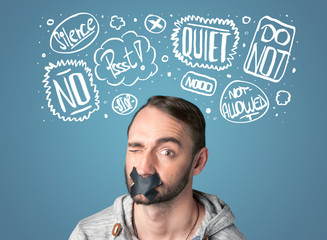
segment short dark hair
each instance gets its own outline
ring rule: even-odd
[[[190,102],[181,98],[168,96],[153,96],[148,99],[147,103],[140,108],[135,114],[132,119],[128,127],[127,133],[128,135],[131,126],[135,118],[140,111],[144,108],[148,106],[154,107],[158,109],[180,121],[184,123],[190,128],[193,140],[193,150],[192,152],[193,158],[197,152],[203,147],[205,147],[205,120],[203,115],[201,111],[197,106]]]

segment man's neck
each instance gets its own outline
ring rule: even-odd
[[[156,239],[160,240],[181,239],[179,240],[191,239],[202,220],[204,215],[204,207],[193,198],[192,192],[186,195],[184,194],[180,195],[168,202],[150,205],[140,205],[134,204],[134,231],[139,239]],[[197,209],[199,206],[199,212]]]

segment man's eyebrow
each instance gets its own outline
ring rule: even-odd
[[[142,144],[138,142],[128,142],[128,147],[143,147],[143,144]]]
[[[182,146],[181,142],[177,139],[173,137],[167,137],[165,138],[161,138],[157,140],[157,143],[161,143],[172,142],[178,144],[181,148]]]

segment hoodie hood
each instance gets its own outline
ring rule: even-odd
[[[223,230],[229,227],[234,227],[234,222],[235,218],[229,206],[215,195],[208,194],[193,190],[194,197],[205,206],[205,215],[200,226],[199,227],[195,235],[196,237],[193,239],[204,239],[208,235],[209,237],[213,236],[217,234]]]

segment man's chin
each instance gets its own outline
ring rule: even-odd
[[[140,195],[137,195],[132,198],[134,203],[138,204],[139,205],[149,205],[153,204],[152,202],[143,195],[139,194]]]
[[[151,201],[144,196],[145,195],[140,194],[138,195],[137,195],[132,198],[134,203],[138,204],[139,205],[156,205],[165,204],[174,199],[177,195],[169,195],[163,196],[159,194],[152,199]]]

